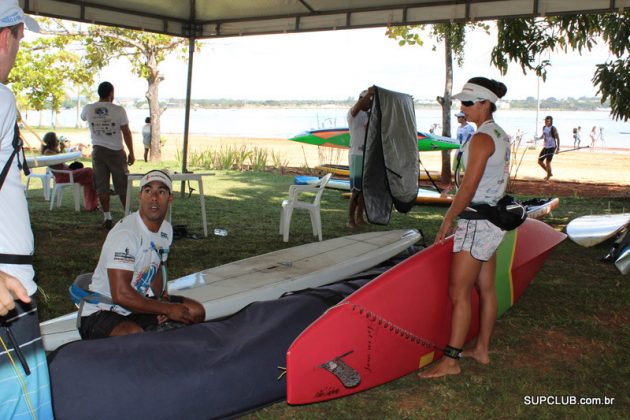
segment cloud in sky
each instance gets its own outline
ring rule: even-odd
[[[193,98],[266,99],[344,99],[357,96],[365,87],[375,84],[388,89],[410,93],[417,99],[432,99],[444,92],[444,54],[441,46],[432,52],[433,40],[425,36],[425,46],[398,46],[397,42],[386,37],[384,28],[369,29],[228,38],[203,41],[202,50],[194,57]],[[583,57],[575,52],[551,55],[552,64],[546,82],[540,84],[540,98],[554,97],[558,98],[596,96],[596,90],[591,81],[596,65],[610,58],[607,48],[602,44]],[[523,99],[529,96],[536,97],[537,81],[535,75],[523,75],[519,65],[513,63],[507,76],[502,76],[490,63],[490,53],[496,36],[479,32],[467,35],[466,55],[463,68],[454,67],[454,90],[459,88],[469,77],[484,76],[503,81],[508,87],[507,99]],[[120,96],[144,97],[147,82],[132,76],[130,64],[124,61],[116,61],[102,71],[99,80],[109,80],[116,86]],[[185,62],[171,58],[160,66],[165,79],[160,86],[160,97],[185,97],[187,68]]]

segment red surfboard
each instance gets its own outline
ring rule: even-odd
[[[438,359],[443,353],[438,349],[447,346],[450,332],[451,307],[448,295],[448,278],[452,255],[452,237],[443,243],[429,247],[386,272],[327,311],[297,337],[287,352],[287,401],[291,404],[305,404],[342,397],[380,385],[408,374]],[[508,232],[497,252],[497,270],[496,285],[500,316],[518,300],[552,251],[567,236],[539,221],[529,219],[516,230]],[[472,303],[473,316],[467,342],[478,334],[478,294],[473,290]]]

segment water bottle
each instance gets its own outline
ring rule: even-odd
[[[215,228],[214,230],[214,234],[215,236],[219,236],[224,237],[228,235],[228,233],[226,229],[220,228]]]

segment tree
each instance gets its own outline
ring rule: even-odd
[[[451,118],[453,74],[453,57],[460,68],[463,63],[466,30],[479,27],[488,32],[488,25],[482,23],[447,23],[431,25],[429,31],[429,36],[435,39],[438,43],[443,42],[445,53],[445,84],[443,97],[438,96],[437,100],[442,108],[442,135],[451,137]],[[388,27],[386,34],[391,38],[399,40],[399,46],[411,45],[424,46],[419,32],[425,30],[425,24],[416,26],[400,26]],[[442,164],[441,177],[443,182],[451,182],[451,166],[450,151],[442,151]],[[438,49],[435,44],[433,50]]]
[[[169,36],[118,28],[90,25],[86,33],[81,33],[82,41],[86,47],[87,59],[102,66],[107,64],[110,60],[125,57],[130,61],[134,72],[137,76],[146,80],[148,85],[146,96],[150,111],[152,140],[150,151],[151,160],[161,161],[160,128],[160,118],[162,111],[159,102],[159,83],[165,79],[159,69],[159,64],[171,53],[179,50],[183,52],[188,40],[184,38],[176,38]]]
[[[630,118],[630,103],[627,99],[630,95],[630,65],[629,61],[630,43],[630,11],[621,13],[588,14],[554,17],[522,19],[518,18],[498,20],[497,44],[492,53],[492,62],[504,75],[507,71],[510,60],[519,64],[524,72],[533,71],[545,80],[547,67],[551,64],[550,60],[538,60],[544,52],[565,51],[570,47],[581,53],[590,50],[594,45],[602,40],[607,43],[610,51],[616,58],[597,65],[592,81],[598,87],[602,103],[609,99],[612,117],[626,121]]]
[[[66,88],[68,84],[91,84],[93,71],[87,67],[80,55],[74,52],[69,47],[70,39],[62,37],[41,37],[31,42],[24,42],[21,47],[13,71],[9,80],[16,95],[20,98],[19,102],[27,109],[41,111],[48,107],[56,114],[60,109],[66,97]]]

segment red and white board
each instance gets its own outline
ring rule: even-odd
[[[327,311],[297,337],[287,352],[287,401],[291,404],[313,403],[345,396],[383,384],[410,373],[438,359],[443,354],[432,345],[442,348],[448,343],[451,320],[451,307],[448,295],[448,279],[452,255],[452,237],[442,244],[436,244],[422,251],[386,272]],[[567,236],[536,220],[528,220],[516,230],[508,232],[497,253],[497,270],[496,285],[500,316],[520,297],[551,252]],[[478,334],[478,295],[473,291],[472,307],[473,319],[467,341]]]

